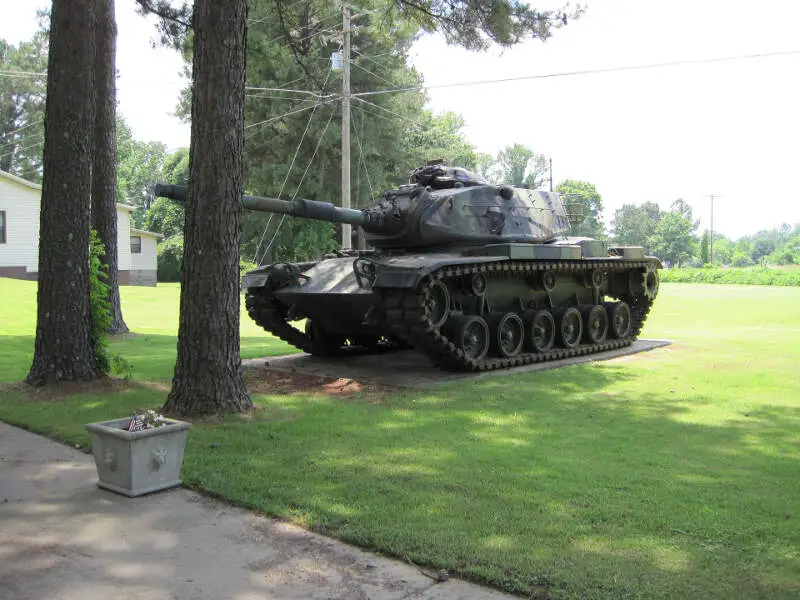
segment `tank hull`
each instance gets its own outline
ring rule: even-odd
[[[436,367],[453,371],[473,371],[495,369],[604,351],[628,345],[638,336],[658,291],[658,259],[644,256],[640,249],[617,249],[602,256],[592,244],[565,243],[540,249],[524,244],[462,249],[461,253],[433,252],[406,253],[394,256],[368,252],[326,259],[308,266],[272,265],[245,276],[248,314],[266,330],[304,351],[323,356],[345,355],[355,349],[374,351],[411,346],[427,356]]]

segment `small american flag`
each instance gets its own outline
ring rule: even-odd
[[[134,415],[131,419],[128,425],[127,430],[131,432],[140,430],[144,429],[144,423],[143,418],[139,415]]]

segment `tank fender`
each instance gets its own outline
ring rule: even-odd
[[[241,289],[260,288],[279,289],[295,282],[298,277],[304,277],[302,273],[314,266],[317,262],[305,262],[303,263],[276,263],[264,266],[248,272],[243,276],[241,284]]]
[[[411,256],[402,257],[402,260],[386,261],[377,261],[376,277],[372,284],[372,288],[402,288],[411,289],[415,288],[423,278],[432,272],[440,268],[453,265],[498,262],[507,261],[508,257],[498,256],[476,256],[464,257],[444,256],[440,258],[435,258],[431,256]]]

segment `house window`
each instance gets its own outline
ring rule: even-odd
[[[0,243],[6,243],[6,211],[0,211]]]
[[[141,253],[141,236],[130,236],[131,248],[131,254],[137,254]]]

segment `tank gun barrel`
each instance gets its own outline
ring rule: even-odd
[[[242,205],[245,209],[263,212],[276,213],[331,222],[347,223],[352,225],[361,226],[368,230],[374,231],[381,228],[373,214],[360,210],[337,207],[331,203],[304,199],[298,199],[287,201],[274,198],[254,196],[243,196]],[[158,197],[163,197],[182,202],[186,202],[187,190],[186,186],[159,183],[155,185],[154,193]]]

